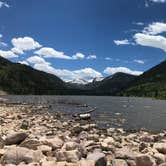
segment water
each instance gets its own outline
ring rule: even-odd
[[[31,103],[36,104],[49,104],[53,106],[48,110],[52,113],[60,112],[65,113],[70,115],[76,113],[90,109],[85,107],[80,107],[81,104],[86,104],[93,108],[93,107],[97,107],[96,111],[92,113],[92,121],[94,121],[101,127],[122,127],[126,129],[132,130],[136,130],[142,128],[154,131],[162,130],[166,129],[166,100],[156,100],[148,98],[123,97],[98,96],[6,96],[11,101],[18,101]]]

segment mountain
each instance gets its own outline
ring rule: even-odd
[[[28,66],[17,63],[13,63],[1,57],[0,58],[0,91],[6,92],[10,94],[58,94],[64,94],[66,88],[65,87],[65,83],[59,78],[53,75],[40,71],[34,69]]]
[[[134,80],[135,81],[131,82],[127,88],[119,93],[119,95],[128,96],[133,96],[150,97],[161,98],[166,99],[166,61],[162,62],[158,65],[145,72]]]
[[[75,79],[73,80],[68,82],[68,83],[73,84],[84,84],[82,85],[88,84],[88,81],[87,81],[83,79]]]
[[[111,76],[105,78],[101,81],[94,82],[92,83],[94,87],[93,90],[96,95],[116,95],[116,93],[117,93],[123,89],[131,82],[136,78],[136,76],[124,73],[119,73],[121,72],[117,73]]]

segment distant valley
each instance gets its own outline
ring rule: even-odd
[[[149,70],[143,73],[142,75],[138,76],[122,73],[117,73],[111,76],[104,78],[96,78],[90,83],[85,80],[74,80],[70,82],[65,82],[56,76],[51,74],[36,70],[28,66],[17,63],[11,62],[1,57],[0,58],[0,90],[3,94],[7,93],[8,94],[29,94],[40,95],[44,94],[49,95],[106,95],[133,96],[137,96],[161,98],[166,98],[166,61],[163,62]]]

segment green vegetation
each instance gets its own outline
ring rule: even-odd
[[[55,76],[47,73],[32,69],[31,67],[17,63],[13,63],[1,57],[0,58],[0,90],[4,91],[10,94],[34,94],[38,95],[43,94],[63,94],[65,88],[64,83],[62,80]]]
[[[130,84],[127,89],[124,90],[117,94],[127,96],[136,96],[147,97],[151,97],[163,99],[166,99],[166,61],[165,61],[160,64],[154,67],[146,72],[142,75],[138,77],[132,82]]]

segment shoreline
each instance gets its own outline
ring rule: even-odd
[[[63,121],[63,114],[56,114],[52,115],[47,112],[47,107],[43,105],[38,106],[22,104],[5,104],[5,102],[0,104],[0,121],[1,125],[0,132],[0,162],[2,166],[12,164],[12,166],[18,165],[21,166],[27,165],[32,166],[95,166],[150,166],[154,166],[166,164],[166,131],[155,133],[145,131],[127,132],[120,128],[110,128],[101,130],[96,125],[86,121],[80,122],[74,119]]]

